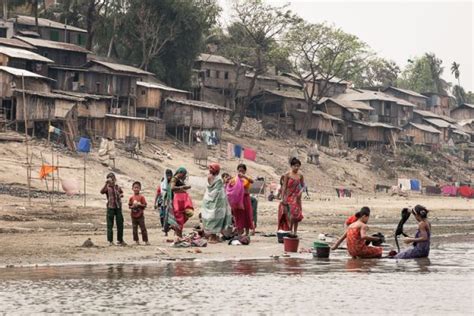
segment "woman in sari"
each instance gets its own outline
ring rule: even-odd
[[[429,211],[425,207],[420,205],[416,205],[412,212],[416,219],[418,223],[418,228],[416,234],[414,238],[410,237],[405,238],[404,242],[408,244],[413,244],[413,246],[401,252],[394,257],[398,259],[404,259],[423,258],[429,256],[430,248],[430,241],[431,225],[427,218]]]
[[[304,182],[304,178],[300,171],[301,164],[300,160],[294,157],[290,160],[291,170],[283,176],[283,183],[281,191],[282,200],[280,203],[278,213],[278,230],[286,231],[290,231],[293,235],[297,236],[298,224],[303,218],[301,196],[302,198],[302,193],[305,186]]]
[[[160,221],[162,227],[166,236],[169,229],[166,221],[166,207],[165,205],[166,195],[168,191],[170,182],[173,175],[172,170],[166,169],[164,176],[161,180],[161,182],[157,189],[155,200],[155,209],[159,211]]]
[[[185,184],[187,172],[186,168],[180,167],[177,170],[171,180],[169,188],[170,196],[168,207],[168,218],[167,222],[170,228],[174,230],[177,236],[181,239],[184,225],[193,214],[194,208],[190,197],[187,191],[192,187]]]
[[[237,168],[238,173],[236,177],[229,182],[228,186],[236,185],[237,181],[241,181],[244,189],[241,202],[239,206],[233,206],[232,211],[237,232],[240,235],[244,234],[248,236],[252,228],[253,230],[253,211],[251,203],[249,191],[252,183],[255,182],[251,178],[246,175],[247,169],[246,164],[239,164]]]
[[[232,225],[232,218],[231,211],[226,194],[223,180],[219,177],[220,167],[216,162],[209,165],[208,185],[203,199],[201,213],[205,232],[209,237],[209,243],[216,243],[220,241],[217,234],[221,233],[227,229]]]
[[[344,234],[336,243],[331,249],[336,249],[343,240],[347,238],[347,250],[350,255],[354,258],[380,258],[382,255],[382,247],[375,247],[367,245],[366,241],[380,241],[380,237],[375,237],[367,235],[368,229],[368,225],[367,225],[370,215],[370,209],[367,207],[363,207],[357,214],[357,220],[349,226]]]

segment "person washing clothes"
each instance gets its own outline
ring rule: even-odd
[[[123,239],[124,219],[123,219],[121,198],[123,197],[123,192],[121,188],[116,184],[116,178],[114,173],[109,173],[106,178],[106,183],[99,193],[106,195],[107,199],[107,213],[106,217],[107,227],[107,239],[110,246],[114,245],[113,240],[113,231],[114,219],[117,227],[117,239],[118,245],[125,246],[126,244]]]
[[[141,183],[137,181],[133,183],[132,188],[134,193],[129,199],[129,207],[131,211],[131,216],[133,232],[133,239],[138,246],[139,244],[138,227],[139,225],[142,236],[142,240],[146,245],[150,245],[148,238],[147,230],[145,224],[145,220],[144,211],[147,205],[146,201],[144,196],[140,194],[141,188]]]
[[[418,228],[415,237],[408,237],[403,240],[407,244],[412,244],[413,246],[405,250],[394,256],[394,258],[399,259],[408,259],[429,257],[430,247],[431,225],[427,218],[429,211],[425,207],[420,205],[416,205],[412,212],[416,219],[418,223]]]

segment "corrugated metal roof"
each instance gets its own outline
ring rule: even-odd
[[[268,74],[264,74],[262,75],[258,75],[257,78],[259,80],[264,80],[275,81],[280,84],[297,88],[302,88],[301,84],[288,77],[284,76]],[[247,78],[253,78],[254,74],[255,73],[249,72],[245,74],[246,79]]]
[[[472,104],[464,103],[460,105],[452,110],[450,111],[454,111],[461,108],[466,107],[472,109],[474,109],[474,105]]]
[[[189,94],[191,92],[187,91],[178,89],[167,86],[162,84],[156,83],[147,82],[141,81],[137,81],[137,85],[149,88],[153,88],[161,90],[177,92],[185,93]]]
[[[397,87],[389,86],[391,87],[387,87],[384,91],[391,89],[395,90],[402,93],[416,97],[423,98],[423,99],[427,99],[429,98],[421,94],[411,90],[399,88]]]
[[[234,65],[234,63],[230,60],[223,56],[217,55],[208,54],[202,53],[196,59],[196,61],[199,61],[211,63],[217,63],[221,64]]]
[[[40,75],[26,70],[16,68],[5,66],[0,66],[0,71],[4,71],[16,77],[25,77],[36,78],[54,81],[53,79],[46,77]]]
[[[328,120],[337,121],[344,121],[341,119],[324,112],[320,111],[313,111],[312,114],[323,117],[324,118]],[[304,109],[298,109],[297,112],[304,113],[306,114],[308,112]]]
[[[354,120],[350,122],[369,127],[380,127],[390,129],[400,129],[396,127],[388,124],[376,122],[371,122]]]
[[[54,63],[54,61],[33,52],[23,49],[11,47],[3,46],[0,45],[0,54],[3,54],[9,57],[14,58],[30,60],[48,63]]]
[[[147,118],[139,117],[135,117],[127,116],[112,114],[105,114],[105,117],[120,119],[136,120],[139,121],[148,121],[148,119]]]
[[[93,59],[91,59],[90,62],[99,64],[110,69],[114,71],[130,73],[142,75],[154,75],[150,72],[146,71],[139,68],[127,65],[117,63],[109,62]]]
[[[441,134],[441,132],[433,127],[429,125],[414,123],[411,122],[408,124],[418,129],[423,130],[423,131],[432,133]]]
[[[71,101],[80,102],[85,101],[85,99],[59,93],[42,92],[38,91],[26,90],[18,89],[14,89],[15,92],[21,93],[25,92],[25,94],[32,95],[49,98],[56,99],[62,99]]]
[[[303,91],[299,90],[283,90],[271,89],[267,89],[263,91],[274,95],[279,96],[286,98],[289,98],[301,100],[305,100]]]
[[[102,100],[106,99],[107,100],[113,99],[115,97],[108,95],[100,95],[84,93],[80,92],[76,92],[60,90],[52,90],[53,93],[56,93],[68,95],[75,97],[81,98],[98,100]]]
[[[181,99],[171,98],[167,98],[166,101],[180,104],[194,107],[205,108],[214,110],[227,111],[231,111],[230,109],[214,104],[206,102],[193,100]]]
[[[344,108],[349,109],[365,110],[368,111],[374,110],[371,106],[362,101],[355,100],[351,94],[352,93],[345,93],[339,95],[335,97],[327,98],[322,98],[319,103],[321,104],[329,100]]]
[[[58,29],[63,30],[79,32],[83,33],[87,33],[87,30],[79,28],[74,26],[68,25],[55,21],[43,18],[38,18],[38,25],[42,27],[46,27]],[[35,21],[35,17],[29,16],[19,15],[14,18],[14,19],[16,23],[24,25],[34,26],[36,25]]]
[[[395,103],[403,106],[416,107],[416,105],[411,103],[407,101],[390,95],[383,92],[367,90],[360,89],[360,90],[359,94],[354,93],[353,96],[353,100],[365,101],[376,100],[393,102]]]
[[[15,38],[27,43],[36,47],[41,47],[53,49],[71,51],[85,53],[91,53],[91,52],[80,46],[73,44],[69,43],[52,41],[41,39],[27,37],[21,36],[15,36]]]
[[[35,47],[17,39],[13,38],[0,38],[0,45],[4,45],[5,46],[21,48],[26,49],[33,50],[37,49]]]
[[[430,111],[420,110],[416,109],[412,111],[417,114],[418,114],[423,117],[430,118],[440,118],[440,116]]]
[[[451,125],[452,124],[441,119],[433,118],[424,118],[425,121],[433,125],[434,125],[439,128],[449,128]]]

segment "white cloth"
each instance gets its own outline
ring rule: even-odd
[[[403,178],[399,179],[398,180],[398,188],[402,190],[403,191],[407,191],[411,190],[411,184],[410,179],[406,179]]]

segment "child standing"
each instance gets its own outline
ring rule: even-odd
[[[106,195],[107,199],[107,214],[106,218],[107,222],[107,239],[110,246],[114,245],[113,240],[113,232],[114,218],[117,226],[117,237],[118,245],[125,246],[126,244],[123,240],[123,225],[124,221],[122,213],[122,208],[121,199],[123,196],[123,192],[121,188],[116,184],[116,178],[113,172],[107,175],[105,186],[101,189],[100,193]]]
[[[129,202],[129,207],[131,210],[131,215],[133,231],[133,239],[137,245],[139,245],[138,226],[140,226],[142,237],[143,242],[147,245],[149,245],[147,232],[145,224],[144,209],[146,208],[147,204],[144,196],[140,194],[141,186],[140,182],[137,181],[133,183],[132,187],[134,194],[130,197]]]

